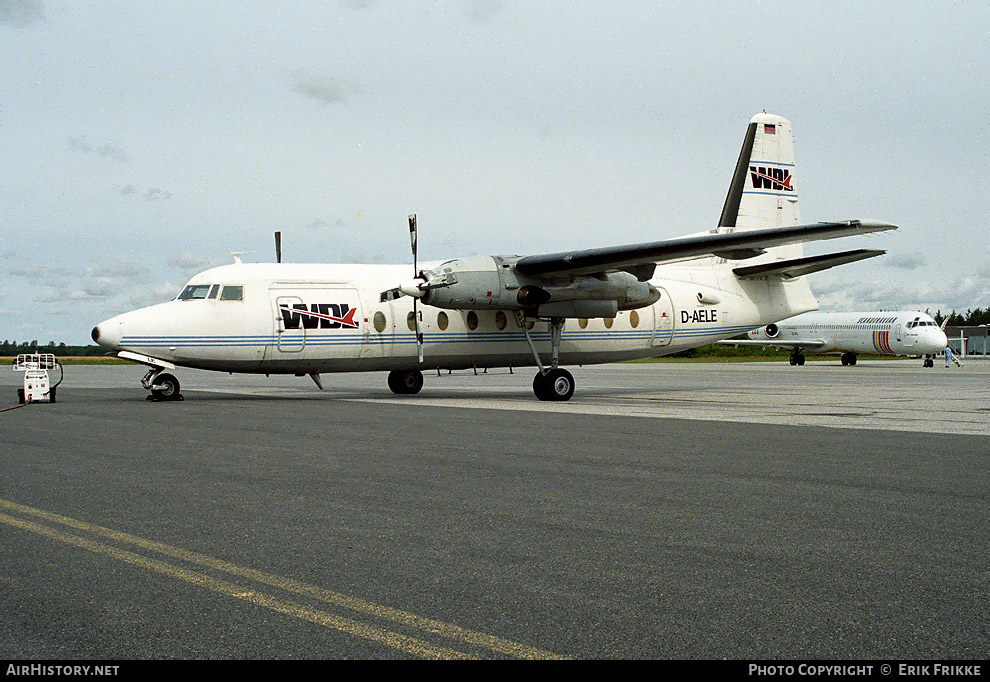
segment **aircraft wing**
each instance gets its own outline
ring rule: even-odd
[[[785,340],[777,339],[755,340],[751,339],[741,340],[731,340],[726,340],[716,341],[717,344],[737,346],[745,345],[754,346],[769,346],[785,348],[819,348],[826,345],[825,341],[821,339],[789,339]]]
[[[521,257],[513,266],[518,272],[527,275],[565,274],[570,275],[589,274],[622,270],[633,272],[642,282],[653,275],[653,266],[660,263],[712,255],[734,260],[750,258],[764,253],[767,248],[805,242],[865,234],[874,232],[897,229],[895,225],[873,221],[852,220],[721,233],[708,233],[654,242]]]

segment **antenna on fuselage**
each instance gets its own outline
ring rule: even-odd
[[[281,232],[277,230],[274,234],[275,241],[276,261],[277,263],[281,263]]]

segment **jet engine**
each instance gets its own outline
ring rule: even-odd
[[[773,338],[777,337],[779,333],[779,327],[775,324],[771,323],[766,326],[764,330],[765,333],[768,338]]]

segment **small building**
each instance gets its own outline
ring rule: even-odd
[[[964,357],[990,357],[990,331],[990,326],[986,325],[978,326],[946,326],[945,331],[949,345],[954,352]]]

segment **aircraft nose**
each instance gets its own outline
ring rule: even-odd
[[[91,334],[93,341],[104,347],[111,349],[115,349],[119,348],[121,338],[120,323],[116,319],[111,319],[100,323],[93,328]]]

